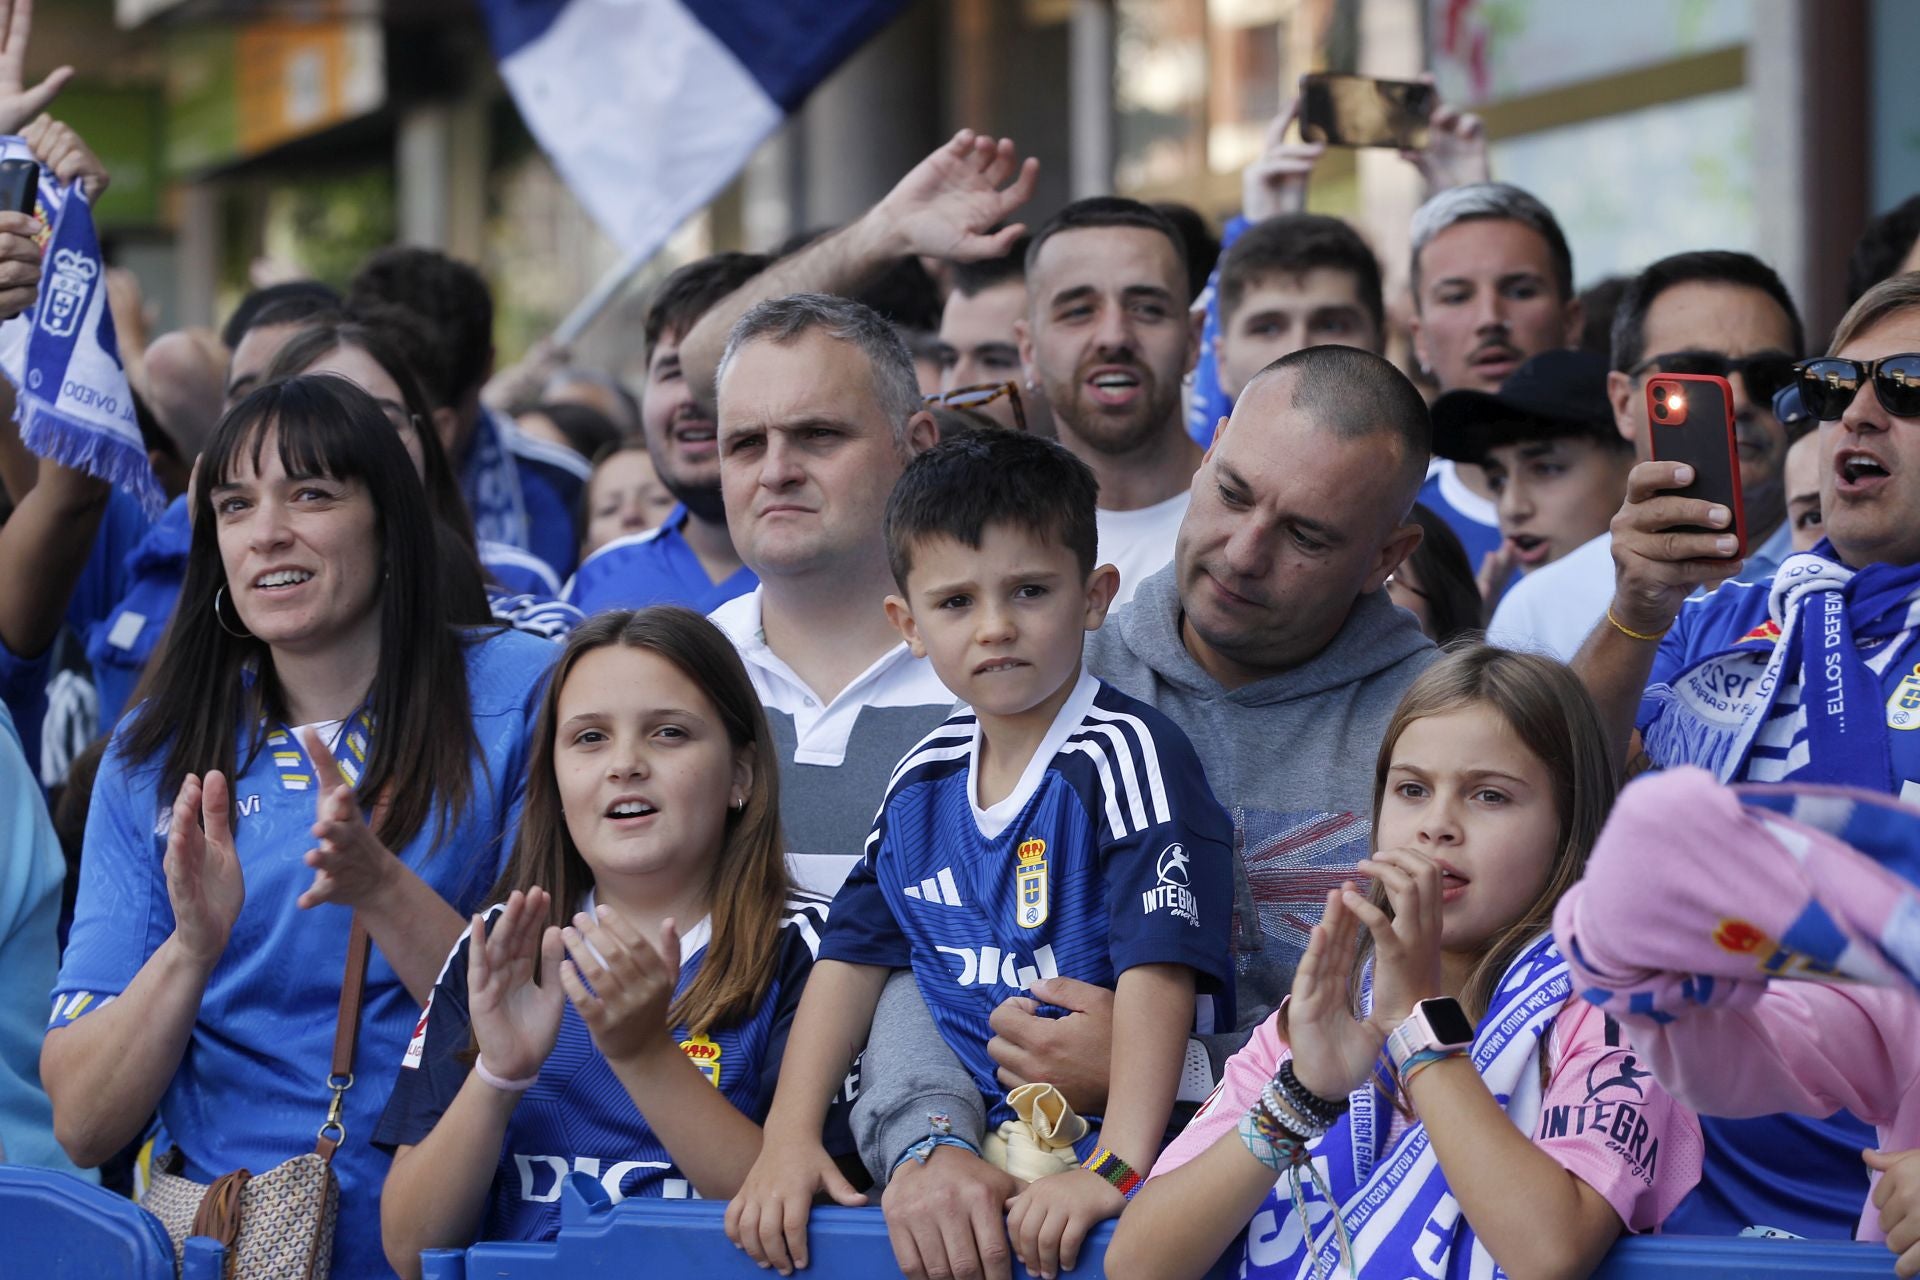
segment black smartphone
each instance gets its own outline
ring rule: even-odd
[[[1732,558],[1745,558],[1749,548],[1744,513],[1730,383],[1723,377],[1707,375],[1660,375],[1649,377],[1646,386],[1651,455],[1654,460],[1681,462],[1694,468],[1694,481],[1673,493],[1723,505],[1734,515],[1732,528],[1740,546]],[[1729,530],[1682,524],[1676,531],[1724,533]]]
[[[37,162],[27,159],[9,159],[0,162],[0,210],[21,212],[31,216],[37,213],[37,186],[39,167]]]
[[[1300,132],[1305,141],[1352,147],[1382,147],[1400,150],[1421,150],[1427,146],[1429,121],[1436,100],[1434,87],[1423,82],[1387,80],[1351,75],[1310,74],[1300,77]]]

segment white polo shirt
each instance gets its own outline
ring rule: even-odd
[[[956,703],[927,660],[915,658],[903,642],[886,651],[832,700],[823,700],[765,643],[761,587],[715,608],[709,617],[735,644],[767,714],[779,758],[782,820],[788,848],[797,854],[859,855],[870,831],[893,769],[915,744],[950,715]]]

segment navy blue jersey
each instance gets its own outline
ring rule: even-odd
[[[973,771],[979,745],[979,724],[970,710],[954,715],[907,755],[892,778],[863,857],[836,898],[821,956],[859,964],[912,968],[937,1026],[990,1102],[989,1125],[1010,1119],[987,1047],[991,1011],[1042,977],[1064,976],[1113,989],[1120,973],[1137,964],[1176,963],[1195,969],[1201,992],[1199,1031],[1232,1026],[1230,937],[1232,828],[1183,732],[1153,709],[1084,673],[1012,793],[989,809],[979,809]]]
[[[545,1240],[559,1232],[561,1187],[567,1174],[581,1171],[599,1179],[614,1202],[630,1196],[692,1198],[691,1186],[594,1043],[585,1022],[568,1002],[554,1049],[513,1112],[492,1181],[481,1229],[482,1240]],[[744,1021],[694,1037],[682,1026],[672,1032],[682,1048],[735,1107],[759,1123],[771,1105],[778,1065],[827,916],[827,898],[795,890],[788,898],[775,977],[759,1006]],[[388,1148],[421,1143],[450,1106],[472,1068],[468,1004],[468,933],[456,944],[419,1019],[373,1143]],[[675,995],[690,985],[705,957],[711,928],[705,920],[683,939],[683,960]],[[504,909],[498,904],[488,912],[489,923]]]

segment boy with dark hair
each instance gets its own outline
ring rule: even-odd
[[[966,707],[925,738],[897,767],[861,861],[838,896],[784,1064],[760,1159],[728,1212],[728,1233],[761,1263],[805,1265],[803,1216],[816,1188],[836,1184],[820,1141],[826,1105],[867,1031],[888,971],[910,967],[943,1039],[963,1061],[989,1110],[985,1158],[1031,1184],[1009,1202],[1007,1225],[1018,1255],[1038,1275],[1072,1267],[1088,1230],[1121,1212],[1159,1148],[1172,1108],[1199,991],[1202,1026],[1227,1025],[1233,979],[1224,925],[1230,908],[1231,829],[1184,734],[1162,715],[1084,672],[1082,635],[1101,626],[1118,579],[1111,565],[1096,566],[1095,480],[1089,468],[1058,445],[1015,433],[985,433],[933,447],[910,464],[889,500],[885,539],[900,593],[887,599],[888,617]],[[987,1047],[993,1010],[1041,978],[1065,975],[1114,989],[1115,1052],[1105,1117],[1078,1117],[1049,1083],[1030,1082],[1003,1097]],[[940,1145],[972,1146],[933,1114],[926,1139],[893,1157],[924,1160]]]
[[[1216,285],[1220,327],[1216,352],[1221,390],[1231,402],[1261,368],[1293,351],[1316,345],[1351,345],[1378,354],[1383,350],[1386,333],[1380,267],[1374,254],[1353,228],[1340,219],[1314,214],[1284,214],[1246,228],[1222,257]]]
[[[716,423],[696,401],[681,368],[680,342],[712,305],[763,271],[772,259],[760,254],[722,252],[686,264],[669,275],[656,290],[643,320],[647,354],[646,379],[640,414],[643,440],[655,474],[678,504],[657,527],[604,542],[587,555],[562,594],[588,615],[612,608],[640,608],[658,604],[679,604],[706,613],[753,589],[759,579],[742,565],[728,530],[721,493]]]
[[[479,392],[493,369],[493,302],[485,281],[473,267],[431,249],[392,246],[374,253],[361,265],[348,286],[348,307],[355,312],[371,302],[399,305],[421,316],[441,338],[445,350],[446,384],[433,394],[452,414],[435,416],[450,463],[455,469],[480,539],[528,551],[545,561],[559,580],[574,568],[580,540],[573,516],[591,468],[572,450],[525,437],[507,417],[482,406]]]

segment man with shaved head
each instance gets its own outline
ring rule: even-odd
[[[1194,742],[1216,795],[1235,818],[1236,1027],[1192,1039],[1179,1097],[1196,1103],[1210,1091],[1225,1061],[1283,998],[1327,895],[1370,853],[1374,762],[1385,726],[1408,686],[1438,655],[1411,615],[1391,603],[1384,584],[1422,537],[1408,516],[1429,463],[1430,421],[1420,394],[1390,362],[1359,348],[1320,346],[1291,353],[1253,376],[1195,472],[1172,563],[1143,582],[1134,598],[1088,638],[1087,665],[1094,674],[1172,718]],[[884,1181],[905,1148],[928,1136],[927,1099],[938,1099],[955,1135],[978,1142],[983,1116],[966,1098],[964,1069],[940,1040],[909,976],[890,982],[870,1035],[854,1122],[864,1161]],[[1053,1082],[1083,1114],[1104,1111],[1111,1035],[1111,991],[1056,977],[999,1006],[989,1047],[1009,1088],[1028,1081]],[[885,1192],[890,1224],[911,1224],[914,1248],[1002,1275],[983,1208],[998,1188],[986,1163],[958,1148],[941,1147],[924,1163],[902,1163]],[[968,1260],[937,1242],[977,1240],[978,1256]],[[1063,1017],[1041,1016],[1038,1004],[1069,1011]]]

